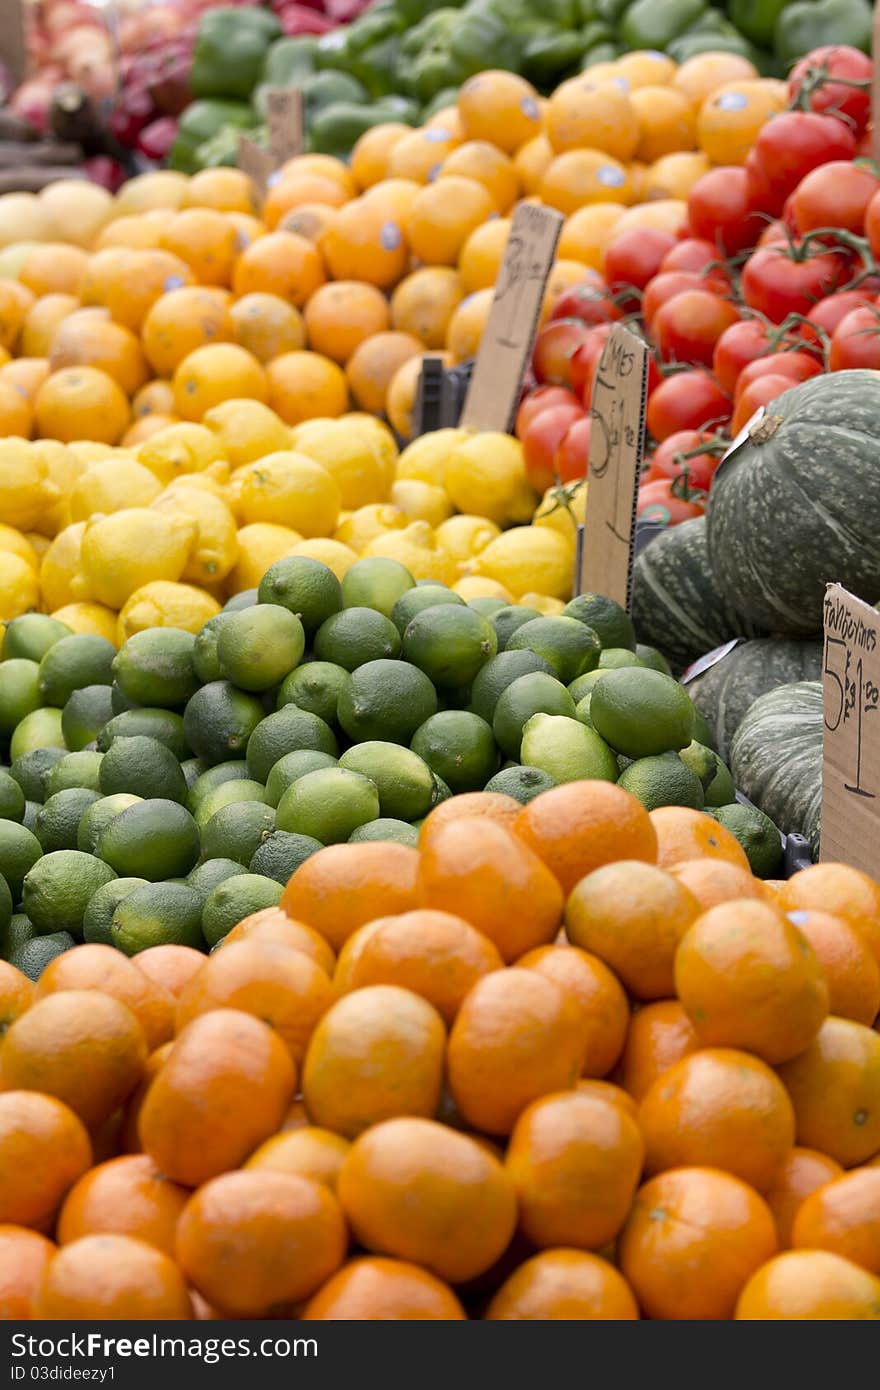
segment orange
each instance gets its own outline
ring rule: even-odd
[[[266,234],[265,224],[252,214],[234,211],[227,214],[229,221],[236,231],[238,245],[240,252],[253,242]]]
[[[512,160],[525,196],[533,196],[537,194],[544,171],[552,161],[556,152],[544,133],[534,136],[518,149]]]
[[[345,162],[334,156],[321,153],[310,153],[296,156],[286,161],[278,171],[282,179],[298,177],[321,177],[336,182],[349,197],[354,197],[356,191],[354,182]]]
[[[348,1262],[314,1295],[301,1314],[303,1320],[360,1321],[397,1320],[464,1320],[466,1316],[458,1300],[450,1288],[423,1269],[407,1262],[377,1257],[365,1257]]]
[[[151,979],[130,960],[113,947],[96,944],[83,944],[55,957],[43,970],[34,991],[35,1001],[62,991],[93,989],[112,996],[131,1010],[140,1023],[149,1052],[169,1040],[173,1033],[174,999],[164,986]]]
[[[68,1106],[49,1096],[30,1090],[16,1090],[7,1084],[7,1088],[0,1093],[0,1223],[48,1229],[69,1187],[92,1165],[92,1151],[89,1137],[81,1121]]]
[[[360,409],[379,416],[384,412],[390,384],[401,367],[414,358],[421,358],[424,348],[420,340],[405,332],[389,331],[376,334],[362,343],[353,352],[346,365],[346,374],[353,399]]]
[[[173,415],[168,416],[153,414],[148,414],[134,421],[125,432],[120,441],[120,447],[124,449],[133,449],[170,425],[178,423],[178,417]]]
[[[813,1042],[800,1054],[780,1067],[779,1074],[791,1097],[795,1111],[798,1143],[817,1149],[847,1167],[865,1162],[880,1151],[880,1034],[864,1025],[830,1016],[823,1024]]]
[[[480,183],[489,193],[498,212],[504,214],[510,211],[520,194],[520,184],[513,162],[492,143],[475,140],[459,145],[445,160],[438,176],[439,180],[450,177],[460,177]]]
[[[415,336],[427,350],[443,348],[450,319],[465,293],[464,284],[458,272],[448,267],[425,267],[412,272],[399,283],[391,297],[391,324],[396,330]],[[487,228],[498,224],[498,220],[486,224]]]
[[[494,298],[494,289],[488,287],[469,294],[460,302],[449,319],[446,336],[446,347],[456,363],[464,361],[476,355],[485,329]]]
[[[505,217],[497,217],[480,224],[471,232],[461,249],[458,259],[458,268],[461,288],[469,294],[477,290],[494,287],[506,251],[512,221]]]
[[[461,138],[453,130],[440,126],[430,125],[404,135],[394,145],[388,157],[386,179],[404,179],[423,184],[437,176],[445,159],[461,142]]]
[[[617,74],[626,81],[628,89],[632,91],[647,86],[665,86],[671,82],[677,70],[675,62],[665,54],[649,50],[638,50],[623,55],[613,63]]]
[[[548,100],[544,122],[545,132],[556,153],[588,147],[625,163],[634,157],[640,138],[639,120],[629,95],[616,83],[597,80],[589,70],[559,85]]]
[[[177,1265],[165,1254],[142,1241],[125,1235],[102,1234],[86,1236],[63,1247],[52,1257],[43,1276],[35,1302],[37,1320],[68,1321],[99,1320],[189,1320],[192,1316],[192,1307],[183,1277]]]
[[[12,386],[28,401],[32,401],[38,390],[49,374],[48,358],[36,357],[21,357],[4,364],[0,369],[0,381]]]
[[[95,251],[116,248],[125,248],[133,250],[144,250],[159,249],[162,230],[174,214],[172,209],[154,209],[153,211],[138,215],[129,215],[116,218],[102,228],[95,242]]]
[[[300,309],[325,280],[321,256],[310,240],[291,232],[277,231],[260,238],[247,247],[236,262],[231,285],[237,299],[254,292],[274,293]]]
[[[336,217],[336,209],[327,204],[307,203],[290,210],[279,222],[277,230],[296,234],[311,242],[320,249],[321,243],[327,230],[333,223]]]
[[[685,886],[698,902],[702,911],[729,901],[747,898],[766,901],[763,883],[754,877],[751,872],[727,861],[711,858],[700,858],[683,861],[673,866],[670,871],[675,878]]]
[[[495,211],[495,204],[491,195],[483,185],[469,178],[451,175],[444,179],[440,178],[421,189],[413,200],[406,228],[413,254],[429,265],[454,265],[468,236]]]
[[[239,248],[238,236],[234,225],[224,213],[209,208],[193,207],[175,213],[163,228],[160,237],[160,245],[189,265],[199,283],[205,285],[229,286]]]
[[[26,310],[18,342],[19,351],[24,355],[32,357],[47,357],[58,325],[69,315],[80,308],[80,303],[75,296],[63,294],[53,294],[42,297]]]
[[[356,142],[351,152],[349,170],[360,192],[387,178],[389,163],[392,152],[401,139],[410,133],[410,127],[399,122],[385,122],[366,131]]]
[[[814,1250],[785,1252],[771,1260],[756,1272],[743,1289],[736,1308],[736,1320],[880,1320],[880,1281],[848,1260],[829,1252]]]
[[[290,1055],[275,1032],[263,1022],[237,1010],[219,1009],[194,1019],[178,1036],[150,1087],[141,1108],[138,1123],[142,1147],[169,1178],[191,1187],[241,1163],[256,1146],[279,1128],[294,1090],[296,1074]]]
[[[699,858],[716,858],[726,860],[749,872],[748,860],[738,840],[712,817],[698,811],[683,807],[667,806],[650,812],[650,819],[656,835],[657,846],[656,861],[661,867],[669,869],[684,861]]]
[[[87,253],[78,247],[61,242],[45,242],[34,246],[27,253],[18,271],[18,281],[36,297],[56,293],[77,295],[89,260]]]
[[[395,217],[389,216],[386,209],[366,196],[361,196],[339,210],[322,241],[322,252],[332,279],[362,280],[387,290],[400,280],[408,268],[409,248],[403,228]]]
[[[348,406],[348,390],[345,375],[335,362],[316,352],[295,351],[282,354],[267,364],[268,404],[287,425],[294,425],[308,419],[320,417],[337,417],[345,412]]]
[[[173,412],[173,389],[169,380],[155,379],[150,381],[137,392],[132,401],[132,413],[136,418],[153,414],[157,414],[163,417],[169,417]]]
[[[287,213],[302,205],[321,204],[332,207],[341,207],[348,199],[349,195],[337,180],[324,177],[319,174],[301,174],[296,176],[279,178],[269,189],[262,210],[263,220],[270,231],[276,228]]]
[[[265,403],[269,394],[267,379],[260,362],[249,352],[233,343],[214,343],[194,349],[179,363],[173,374],[173,386],[176,412],[182,420],[199,421],[207,411],[231,398],[254,399]]]
[[[0,1040],[13,1022],[30,1007],[33,999],[34,986],[28,977],[8,962],[0,960]]]
[[[0,282],[0,345],[10,353],[15,349],[28,313],[36,302],[34,294],[17,280],[5,278]],[[75,299],[75,295],[63,296]]]
[[[565,893],[569,893],[579,880],[596,868],[619,859],[640,860],[654,864],[656,857],[656,838],[644,807],[630,794],[610,783],[599,781],[576,781],[559,786],[537,796],[521,810],[514,824],[516,834],[540,856],[558,879]]]
[[[847,920],[825,912],[797,909],[786,914],[811,945],[825,974],[829,992],[829,1013],[870,1025],[880,1012],[880,969],[865,936]]]
[[[776,91],[775,87],[760,80],[734,80],[717,87],[703,102],[697,116],[697,144],[713,163],[724,165],[743,165],[763,125],[775,115],[785,109],[785,98]]]
[[[543,1251],[523,1262],[507,1279],[494,1295],[485,1314],[487,1320],[639,1320],[639,1311],[631,1290],[614,1267],[591,1253],[565,1249]]]
[[[780,1248],[785,1249],[792,1245],[791,1233],[795,1217],[805,1199],[813,1192],[843,1174],[843,1169],[835,1160],[812,1149],[794,1147],[789,1152],[770,1186],[764,1194],[775,1220]]]
[[[602,201],[588,204],[579,208],[568,217],[562,229],[557,249],[560,256],[574,259],[593,269],[601,271],[604,265],[605,250],[613,239],[615,226],[625,209],[623,202]]]
[[[244,1165],[245,1169],[289,1173],[306,1177],[325,1184],[335,1193],[341,1167],[351,1147],[348,1141],[328,1130],[306,1124],[298,1129],[280,1133],[266,1140],[250,1157]]]
[[[126,395],[131,396],[145,384],[150,375],[140,343],[131,331],[112,321],[101,310],[86,310],[71,315],[62,322],[54,336],[49,356],[50,372],[57,372],[64,368],[88,366],[99,368],[116,381]]]
[[[568,217],[587,205],[609,201],[628,203],[632,201],[633,192],[625,166],[601,150],[590,148],[575,148],[558,154],[545,170],[540,183],[539,191],[542,202],[554,207]]]
[[[678,1000],[664,999],[637,1009],[632,1016],[620,1066],[616,1075],[628,1094],[638,1101],[644,1096],[656,1079],[675,1063],[699,1048],[699,1041],[693,1027]]]
[[[581,1021],[587,1040],[582,1076],[598,1078],[608,1074],[620,1056],[627,1034],[630,1017],[628,1000],[618,980],[599,958],[572,946],[547,945],[528,952],[517,960],[517,967],[533,969],[554,980],[572,995],[581,1013]]]
[[[649,163],[671,153],[694,150],[696,143],[696,117],[691,103],[687,96],[667,86],[646,85],[630,93],[630,102],[636,114],[639,126],[639,139],[635,154],[635,159]]]
[[[739,1047],[756,1053],[772,1066],[796,1056],[811,1044],[828,1012],[828,988],[821,965],[808,942],[777,908],[748,899],[721,904],[700,916],[681,941],[675,960],[675,990],[703,1045]]]
[[[467,140],[486,141],[506,153],[513,153],[541,131],[541,113],[538,95],[534,87],[524,79],[509,72],[489,69],[469,78],[458,91],[457,108]]]
[[[337,952],[356,929],[377,917],[407,912],[419,906],[418,874],[419,854],[411,847],[384,842],[328,846],[308,858],[290,878],[281,899],[281,907],[293,920],[316,929]]]
[[[397,985],[423,997],[436,1008],[448,1025],[452,1023],[464,997],[475,982],[490,971],[502,968],[502,960],[491,941],[461,918],[446,912],[418,909],[404,914],[378,918],[361,927],[350,937],[340,953],[334,984],[339,991],[349,992],[367,985],[382,984]]]
[[[450,1032],[447,1060],[447,1082],[454,1102],[469,1125],[490,1134],[509,1134],[524,1107],[545,1094],[572,1087],[582,1069],[584,1050],[584,1038],[578,1008],[569,992],[535,970],[513,968],[490,973],[477,982],[465,998]]]
[[[434,831],[464,819],[482,818],[511,830],[522,805],[513,798],[496,792],[477,792],[461,794],[438,804],[423,821],[420,833],[420,848],[424,848]]]
[[[52,1242],[36,1232],[14,1225],[0,1225],[0,1321],[31,1321],[34,1316],[34,1302],[37,1290],[46,1268],[56,1248]]]
[[[87,1235],[109,1233],[135,1237],[173,1257],[175,1227],[189,1195],[184,1188],[166,1178],[147,1155],[138,1154],[114,1158],[93,1168],[74,1185],[66,1197],[58,1219],[57,1238],[62,1246]]]
[[[108,309],[113,319],[136,332],[140,330],[149,308],[165,293],[195,283],[193,272],[183,260],[164,249],[142,250],[108,249],[92,255],[80,292],[81,303],[100,305]]]
[[[626,1219],[642,1170],[645,1147],[637,1122],[621,1106],[575,1091],[538,1099],[521,1113],[511,1134],[504,1165],[513,1183],[519,1208],[520,1228],[531,1243],[539,1247],[569,1246],[581,1249],[599,1249],[614,1239]]]
[[[0,380],[0,431],[3,437],[16,437],[29,439],[33,431],[33,412],[28,401],[16,387],[7,381]]]
[[[310,348],[344,365],[356,348],[376,334],[385,331],[390,325],[389,307],[385,296],[373,285],[344,280],[327,283],[314,293],[305,308],[304,322]]]
[[[37,430],[41,436],[66,442],[77,440],[89,440],[111,444],[116,443],[127,428],[130,416],[128,401],[116,381],[104,371],[90,366],[65,368],[49,376],[37,392],[34,407]]]
[[[215,288],[199,286],[180,288],[160,297],[147,312],[141,331],[143,347],[152,368],[159,377],[170,378],[181,361],[191,352],[210,343],[231,341],[235,336],[228,292]]]
[[[201,170],[190,178],[183,194],[182,206],[209,208],[222,212],[252,213],[255,208],[251,182],[243,172],[237,169],[219,167]]]
[[[262,1171],[228,1173],[214,1178],[192,1195],[180,1219],[177,1234],[177,1258],[188,1279],[212,1305],[230,1317],[249,1318],[265,1317],[272,1307],[308,1297],[343,1263],[347,1244],[345,1224],[337,1201],[326,1186],[295,1174]]]
[[[717,51],[699,54],[687,60],[680,65],[671,80],[671,87],[687,96],[697,111],[705,99],[726,82],[756,79],[759,73],[749,60],[738,54]]]
[[[367,190],[363,196],[364,204],[373,209],[382,209],[386,218],[390,218],[402,227],[405,223],[416,195],[422,186],[415,179],[403,178],[387,178]]]
[[[667,154],[654,161],[645,171],[644,182],[640,194],[640,201],[669,200],[687,200],[694,184],[712,167],[708,159],[703,153],[683,151]]]
[[[433,1116],[438,1106],[443,1072],[445,1029],[437,1011],[423,999],[408,990],[388,985],[373,985],[343,996],[325,1013],[312,1034],[305,1060],[302,1082],[305,1105],[313,1122],[351,1139],[371,1125],[399,1115]]]
[[[848,865],[827,862],[814,865],[796,874],[780,888],[780,900],[784,911],[799,909],[816,910],[844,918],[864,936],[880,965],[880,886],[871,877]]]
[[[241,298],[231,307],[231,318],[235,341],[263,364],[284,353],[303,349],[306,339],[302,316],[294,306],[275,294],[255,292]]]
[[[799,1208],[793,1222],[791,1241],[792,1247],[828,1250],[850,1260],[873,1274],[880,1274],[880,1168],[867,1166],[835,1178],[806,1196]]]
[[[341,1169],[338,1191],[343,1210],[358,1243],[369,1250],[409,1260],[452,1284],[478,1277],[502,1255],[513,1234],[518,1214],[513,1182],[499,1161],[474,1139],[428,1119],[399,1118],[375,1126],[356,1140]]]
[[[124,1105],[122,1113],[122,1125],[120,1135],[120,1151],[126,1153],[140,1152],[142,1148],[138,1132],[138,1121],[141,1108],[152,1081],[164,1065],[174,1043],[170,1041],[149,1054],[139,1083]]]
[[[775,1254],[777,1246],[773,1220],[768,1206],[752,1188],[732,1175],[709,1168],[687,1167],[666,1172],[645,1183],[637,1193],[630,1214],[618,1240],[618,1262],[644,1313],[653,1320],[728,1320],[733,1314],[737,1298],[752,1274]]]
[[[335,967],[335,954],[324,938],[316,931],[303,923],[292,921],[280,907],[270,907],[259,911],[242,920],[225,936],[220,944],[224,947],[240,940],[251,939],[279,943],[290,946],[307,955],[332,977]]]
[[[131,962],[152,981],[166,990],[176,999],[191,976],[205,964],[205,957],[201,952],[186,946],[170,943],[141,950]]]

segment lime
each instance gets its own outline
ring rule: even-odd
[[[221,627],[229,615],[223,612],[207,620],[196,635],[192,652],[192,666],[198,682],[205,684],[221,679],[221,669],[217,653],[217,644]]]
[[[260,874],[242,873],[223,882],[209,894],[203,905],[201,917],[201,926],[204,937],[210,947],[214,947],[241,921],[252,914],[268,907],[276,906],[280,900],[283,886],[274,879]]]
[[[43,614],[27,613],[12,620],[6,627],[3,639],[2,661],[20,658],[39,663],[48,650],[61,639],[73,635],[71,629],[61,621]]]
[[[302,776],[320,768],[337,766],[337,759],[329,754],[313,749],[300,749],[284,755],[275,763],[269,773],[266,783],[266,800],[269,805],[277,807],[279,800],[286,789]]]
[[[298,663],[305,649],[305,635],[299,619],[286,608],[276,604],[261,603],[227,616],[218,633],[217,656],[223,677],[241,689],[256,692],[268,690],[278,685]]]
[[[41,704],[39,688],[39,668],[36,662],[22,659],[0,661],[0,736],[8,736],[26,716],[39,708]]]
[[[226,858],[212,858],[202,862],[193,869],[187,877],[187,883],[195,889],[204,901],[213,889],[230,877],[237,876],[242,873],[242,865],[236,861]]]
[[[9,748],[10,761],[14,763],[27,753],[50,748],[62,748],[67,752],[63,734],[61,710],[52,706],[35,710],[24,717],[16,727],[11,736]]]
[[[669,663],[660,651],[655,647],[639,643],[634,650],[642,665],[671,676],[672,672]]]
[[[208,793],[201,799],[194,815],[200,830],[214,814],[225,806],[242,801],[267,803],[266,789],[263,784],[250,779],[233,779],[225,782]]]
[[[2,770],[0,774],[0,821],[10,820],[21,823],[24,815],[26,798],[19,784],[8,771]]]
[[[486,618],[491,618],[494,613],[507,606],[505,600],[494,597],[484,596],[480,596],[467,601],[467,606]]]
[[[716,775],[718,759],[714,751],[696,741],[692,741],[687,746],[679,750],[678,755],[687,767],[691,769],[699,779],[704,792]]]
[[[496,742],[507,757],[519,759],[524,726],[533,715],[540,712],[574,719],[575,709],[574,702],[565,687],[553,676],[540,672],[532,672],[518,677],[499,695],[493,718],[493,731]]]
[[[149,947],[168,944],[184,945],[197,949],[203,945],[201,925],[202,899],[194,889],[186,884],[166,882],[149,882],[125,895],[117,905],[110,923],[111,943],[130,957]]]
[[[358,827],[349,838],[349,843],[359,843],[369,841],[389,841],[406,845],[414,848],[418,846],[419,832],[415,826],[403,821],[388,817],[381,818]]]
[[[602,678],[608,673],[601,668],[586,672],[568,684],[568,690],[577,705],[585,696],[591,694],[597,680]]]
[[[526,723],[523,729],[520,754],[523,764],[537,768],[549,774],[558,783],[587,779],[616,781],[619,772],[613,752],[595,731],[573,718],[536,712]]]
[[[115,739],[139,736],[149,737],[165,744],[180,762],[197,750],[190,748],[181,715],[172,711],[158,708],[138,707],[115,715],[101,730],[96,741],[99,750],[106,752]]]
[[[246,608],[254,605],[259,601],[258,596],[258,591],[255,587],[241,591],[228,599],[222,610],[223,614],[240,611]]]
[[[735,836],[745,851],[752,873],[758,878],[775,878],[781,869],[783,855],[780,831],[771,819],[754,805],[735,803],[714,808],[711,813],[717,821]],[[792,914],[791,918],[797,926],[796,914]]]
[[[243,756],[251,736],[263,717],[263,706],[255,697],[238,690],[227,681],[218,680],[204,686],[191,697],[184,710],[183,722],[186,738],[194,753],[210,765],[224,763],[238,755]]]
[[[473,681],[470,701],[471,709],[484,720],[491,724],[498,700],[503,691],[520,676],[534,672],[553,674],[549,661],[532,650],[523,649],[514,651],[501,651],[483,666]]]
[[[73,751],[79,751],[95,740],[104,726],[113,717],[111,688],[105,685],[90,685],[74,691],[65,704],[62,713],[61,727],[67,746]]]
[[[417,667],[406,661],[376,660],[364,664],[351,674],[340,696],[338,708],[339,724],[354,741],[379,739],[388,742],[407,744],[420,724],[437,710],[437,695],[429,678]]]
[[[596,667],[600,653],[600,642],[592,629],[572,618],[559,615],[539,617],[524,624],[511,636],[506,651],[526,649],[544,657],[557,677],[567,685],[579,676]]]
[[[180,765],[186,783],[187,795],[200,776],[207,770],[207,765],[203,763],[200,759],[193,757],[183,761]]]
[[[396,602],[390,616],[401,637],[409,623],[415,616],[426,608],[442,605],[451,605],[464,606],[464,600],[452,590],[445,586],[434,582],[424,584],[420,583],[403,594]]]
[[[734,802],[736,794],[733,779],[729,770],[717,753],[712,750],[715,761],[716,772],[704,790],[705,801],[706,807],[722,807]]]
[[[37,933],[41,935],[68,930],[77,940],[82,938],[83,913],[92,895],[105,883],[117,877],[113,867],[101,859],[74,849],[66,849],[47,854],[37,861],[25,875],[22,890],[23,909],[32,922]]]
[[[117,738],[104,756],[100,768],[99,788],[106,797],[119,792],[135,793],[146,799],[162,798],[182,803],[187,799],[186,782],[179,763],[172,752],[163,744],[154,739],[141,736],[135,736],[128,738]]]
[[[588,692],[585,696],[577,702],[575,709],[575,717],[582,723],[590,728],[594,727],[590,716],[591,694]]]
[[[121,876],[139,876],[152,882],[187,874],[199,857],[200,847],[198,828],[192,816],[178,803],[169,799],[153,798],[141,800],[125,809],[106,826],[98,839],[97,854]]]
[[[379,741],[368,741],[353,746],[340,757],[340,767],[369,779],[375,785],[379,801],[378,815],[409,821],[425,815],[434,803],[434,784],[430,768],[418,754],[397,744]]]
[[[699,777],[674,751],[661,754],[642,757],[631,762],[619,775],[618,785],[635,795],[649,811],[666,805],[680,805],[702,810],[704,806],[704,793]]]
[[[715,740],[713,732],[701,710],[694,706],[694,739],[708,747],[715,749]]]
[[[401,638],[395,625],[384,615],[366,607],[353,607],[331,615],[319,628],[314,639],[314,650],[316,658],[337,664],[350,672],[369,661],[398,656],[401,649]]]
[[[300,749],[314,749],[336,757],[338,750],[336,738],[330,726],[317,716],[292,705],[288,705],[263,719],[252,735],[247,747],[246,759],[251,776],[264,784],[271,769],[284,754]]]
[[[496,632],[498,652],[505,651],[513,634],[526,623],[542,616],[538,610],[525,605],[514,605],[506,605],[493,613],[490,619],[492,625]]]
[[[59,955],[70,949],[76,944],[72,935],[66,931],[59,931],[50,934],[39,936],[24,942],[13,950],[8,957],[9,962],[34,982],[38,980],[46,966]]]
[[[565,607],[562,614],[576,619],[594,630],[602,648],[626,648],[633,650],[636,644],[635,630],[632,621],[624,608],[611,598],[601,595],[585,593],[575,596]]]
[[[5,937],[8,932],[13,917],[13,901],[10,889],[4,878],[0,875],[0,938]]]
[[[121,793],[108,797],[104,797],[87,807],[82,816],[77,835],[77,848],[86,853],[95,854],[100,837],[106,827],[125,810],[141,801],[140,797],[130,794]]]
[[[592,693],[590,716],[595,728],[615,750],[635,759],[685,747],[693,738],[694,707],[684,688],[669,676],[643,667],[614,669],[596,684]]]
[[[314,837],[276,830],[267,836],[258,847],[249,864],[250,873],[269,877],[284,886],[297,868],[309,857],[323,846]]]
[[[29,830],[33,831],[35,826],[37,816],[41,803],[28,800],[25,801],[25,810],[22,822]]]
[[[64,637],[52,645],[40,661],[39,670],[39,687],[43,703],[61,708],[75,689],[94,684],[110,685],[113,679],[112,668],[117,649],[107,639],[92,633],[81,633]]]
[[[411,742],[411,748],[449,787],[454,794],[482,789],[498,769],[498,753],[491,725],[477,714],[461,710],[448,710],[433,715],[418,728]]]
[[[133,704],[153,707],[173,708],[184,705],[199,685],[193,662],[196,638],[192,633],[174,627],[147,628],[128,638],[116,655],[112,664],[112,675],[123,693]]]
[[[435,773],[432,773],[435,788],[434,803],[435,805],[452,797],[453,793],[447,783]]]
[[[99,752],[90,750],[82,750],[68,754],[59,760],[47,771],[44,788],[46,799],[67,788],[89,788],[96,791],[100,790],[100,772],[105,755]]]
[[[435,686],[452,688],[470,685],[480,669],[498,651],[495,631],[489,621],[465,606],[438,605],[421,611],[408,625],[403,635],[403,657],[424,671]]]
[[[557,785],[555,778],[545,771],[535,767],[520,765],[500,770],[483,788],[488,792],[495,792],[511,796],[522,804],[526,804],[544,791],[548,790]]]
[[[11,959],[12,954],[28,941],[33,940],[36,934],[30,919],[22,912],[13,913],[5,928],[0,929],[0,958],[7,960]]]
[[[265,835],[269,834],[276,828],[276,815],[274,809],[259,801],[232,802],[220,809],[202,826],[202,859],[229,858],[247,867]]]
[[[633,650],[625,648],[604,648],[599,656],[598,669],[605,670],[634,667],[642,667],[643,663]]]
[[[138,708],[137,704],[129,700],[122,691],[118,684],[114,681],[110,687],[111,708],[114,714],[120,714],[127,711]]]
[[[280,800],[277,813],[277,828],[294,833],[308,835],[320,841],[322,845],[345,842],[358,826],[380,817],[379,797],[375,783],[361,774],[342,767],[317,769],[306,774],[289,787]]]
[[[74,787],[61,790],[49,796],[37,815],[34,832],[42,847],[44,854],[60,850],[77,848],[78,827],[83,813],[88,806],[101,798],[97,791],[82,787]]]
[[[258,592],[258,602],[281,605],[298,617],[306,633],[310,636],[333,614],[343,607],[342,591],[339,581],[329,567],[318,561],[304,556],[289,556],[276,561],[266,571],[261,580]]]
[[[299,666],[286,677],[279,690],[277,700],[278,710],[287,704],[295,704],[301,709],[316,715],[331,726],[337,723],[337,711],[340,694],[350,680],[349,674],[344,668],[333,663],[322,661],[311,661]]]
[[[242,760],[230,760],[210,767],[203,771],[189,789],[186,804],[191,813],[195,815],[201,802],[207,794],[227,781],[250,779],[246,761]]]
[[[136,877],[114,879],[100,887],[88,903],[83,918],[83,938],[86,943],[109,945],[114,945],[110,930],[114,912],[123,899],[136,889],[145,885],[147,880]]]
[[[415,579],[409,571],[396,560],[382,557],[368,557],[356,561],[348,570],[342,580],[342,593],[344,608],[365,607],[374,609],[390,619],[396,603],[406,593],[415,587]]]
[[[51,768],[68,754],[62,747],[39,747],[14,760],[9,773],[22,789],[27,801],[41,803],[45,797],[46,779]]]

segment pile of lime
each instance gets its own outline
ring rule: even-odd
[[[196,634],[158,627],[134,634],[118,652],[100,636],[72,633],[52,617],[33,613],[14,619],[4,631],[0,673],[0,954],[34,977],[53,955],[80,940],[113,944],[128,954],[165,942],[210,949],[243,917],[278,903],[286,881],[306,858],[326,844],[379,839],[416,845],[421,822],[435,805],[452,795],[489,788],[525,802],[556,783],[584,778],[615,780],[652,808],[666,804],[719,808],[735,800],[730,773],[710,746],[707,726],[656,650],[637,645],[631,621],[619,605],[598,595],[580,595],[557,617],[485,597],[466,602],[440,583],[418,582],[395,560],[371,557],[354,563],[341,583],[328,567],[308,557],[289,557],[270,566],[258,589],[237,595]],[[741,833],[758,859],[772,840],[749,821]]]

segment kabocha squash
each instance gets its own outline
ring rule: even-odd
[[[732,649],[724,658],[687,685],[688,693],[707,721],[714,735],[716,751],[727,762],[732,737],[739,725],[757,699],[780,685],[805,680],[816,680],[820,676],[822,647],[820,642],[767,638],[744,642]]]
[[[707,522],[709,554],[716,587],[756,625],[785,635],[806,636],[821,632],[825,583],[836,580],[871,604],[880,596],[880,468],[877,449],[880,430],[880,372],[854,370],[813,377],[776,398],[741,447],[720,465],[714,477]]]
[[[814,858],[818,857],[822,790],[822,747],[823,743],[822,684],[817,680],[782,685],[760,697],[745,716],[732,739],[730,767],[736,786],[784,831],[802,833],[809,841]]]

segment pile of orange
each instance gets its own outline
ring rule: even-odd
[[[129,959],[97,944],[78,947],[52,961],[35,987],[8,964],[0,968],[0,1316],[39,1319],[163,1318],[442,1319],[880,1319],[880,898],[880,885],[845,865],[820,864],[781,884],[754,880],[740,846],[714,819],[683,807],[647,812],[626,792],[608,783],[571,782],[525,804],[489,792],[454,798],[433,810],[415,848],[380,842],[325,847],[289,880],[280,905],[241,921],[211,957],[168,944]]]

